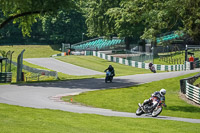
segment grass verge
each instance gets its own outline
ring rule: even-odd
[[[82,104],[91,106],[96,107],[110,109],[125,112],[134,112],[136,111],[138,107],[137,103],[142,103],[144,100],[149,98],[154,91],[157,91],[161,89],[161,88],[165,88],[167,90],[166,99],[166,103],[168,107],[164,109],[161,115],[179,117],[191,118],[195,118],[200,119],[200,107],[197,107],[189,104],[184,101],[180,98],[179,99],[180,83],[180,79],[194,75],[195,74],[189,74],[187,75],[181,76],[179,77],[162,80],[135,86],[126,88],[114,89],[101,90],[88,92],[75,96],[73,96],[73,101],[76,102],[82,103]],[[63,97],[63,101],[64,100],[69,102],[70,97]]]
[[[153,132],[154,133],[162,131],[163,133],[167,133],[171,132],[176,133],[198,133],[200,129],[199,124],[195,124],[183,122],[164,120],[153,119],[147,118],[133,118],[113,117],[109,117],[97,115],[89,114],[84,114],[72,113],[56,110],[40,109],[28,108],[16,106],[4,104],[0,104],[0,128],[2,133],[42,133],[46,132],[51,133],[68,133],[66,132],[75,133],[117,133],[115,132],[122,133],[132,133],[130,132],[139,133],[149,133]]]
[[[91,56],[67,56],[63,57],[57,57],[56,59],[72,64],[86,68],[101,72],[105,72],[103,71],[110,65],[111,65],[115,68],[115,72],[116,76],[132,75],[137,74],[151,73],[150,70],[143,69],[129,66],[124,65],[117,63],[111,62],[97,57]]]
[[[16,63],[18,55],[20,54],[23,49],[25,49],[25,51],[23,55],[23,58],[35,58],[50,57],[51,55],[60,53],[60,51],[54,50],[53,50],[51,45],[14,45],[10,46],[11,45],[7,46],[0,46],[0,50],[3,50],[7,52],[10,50],[10,51],[14,51],[13,56],[12,54],[13,61],[15,61]]]

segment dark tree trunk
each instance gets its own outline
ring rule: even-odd
[[[125,37],[125,40],[126,50],[130,50],[130,44],[132,40],[132,38],[130,37]]]
[[[21,16],[26,16],[30,15],[37,14],[41,13],[41,11],[35,11],[31,12],[26,12],[19,14],[8,17],[7,19],[0,24],[0,29],[1,29],[8,24],[8,23],[16,18],[23,17]]]

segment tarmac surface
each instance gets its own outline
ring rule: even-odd
[[[53,109],[66,111],[70,112],[81,113],[95,114],[107,116],[131,117],[134,118],[153,118],[147,115],[137,116],[133,113],[121,112],[114,111],[107,109],[88,107],[80,105],[64,102],[59,99],[63,96],[72,95],[76,95],[88,91],[93,91],[102,89],[119,88],[125,87],[132,86],[149,82],[170,78],[179,76],[200,71],[199,69],[195,69],[197,70],[185,71],[169,72],[159,73],[143,74],[124,76],[114,78],[113,83],[105,83],[104,78],[98,79],[93,79],[71,80],[67,81],[47,82],[36,83],[22,84],[0,85],[0,103],[4,103],[13,105],[17,105],[25,107],[39,108],[44,109]],[[181,118],[175,117],[163,116],[159,116],[154,119],[173,120],[194,123],[200,123],[200,119]]]
[[[103,74],[105,73],[96,71],[81,67],[71,64],[57,60],[53,58],[26,58],[28,59],[23,59],[26,61],[33,64],[47,68],[55,71],[64,73],[64,74],[80,76],[83,75],[94,75]]]

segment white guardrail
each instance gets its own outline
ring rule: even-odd
[[[199,88],[188,83],[187,82],[186,80],[186,94],[185,94],[187,98],[195,102],[196,103],[200,104],[200,88]]]

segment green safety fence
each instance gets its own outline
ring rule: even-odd
[[[196,103],[200,104],[200,88],[197,87],[190,84],[186,81],[186,94],[185,94],[187,98],[191,100]]]

